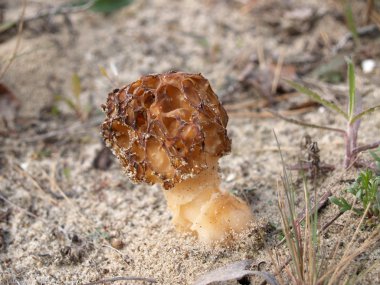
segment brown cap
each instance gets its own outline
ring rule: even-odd
[[[231,141],[227,136],[226,127],[228,120],[226,112],[218,100],[209,83],[201,74],[191,74],[180,72],[172,72],[161,74],[143,76],[138,80],[120,89],[116,89],[108,95],[107,102],[102,107],[107,116],[101,128],[103,137],[107,145],[119,159],[129,177],[136,183],[145,182],[150,184],[159,183],[166,189],[173,187],[175,183],[179,182],[200,172],[208,167],[205,161],[207,157],[220,157],[231,150]]]

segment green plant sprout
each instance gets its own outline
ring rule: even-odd
[[[360,45],[360,41],[359,34],[358,35],[357,27],[353,13],[352,6],[350,2],[351,1],[346,1],[346,3],[344,5],[344,15],[346,23],[346,24],[352,35],[352,37],[356,46],[358,46]]]
[[[306,123],[295,119],[287,118],[275,112],[271,111],[273,115],[291,123],[307,127],[316,128],[340,133],[344,137],[345,145],[344,167],[347,168],[354,164],[355,164],[358,154],[364,151],[376,148],[380,145],[380,140],[376,141],[372,143],[360,146],[357,145],[358,133],[361,121],[363,117],[367,116],[380,108],[380,104],[369,108],[363,111],[362,104],[362,99],[360,94],[356,92],[354,65],[351,60],[347,60],[348,64],[348,83],[349,87],[347,112],[334,103],[323,99],[320,95],[304,86],[292,81],[285,80],[285,82],[301,93],[307,95],[308,97],[341,116],[345,118],[346,122],[346,130],[342,129]]]
[[[82,121],[84,121],[88,116],[88,111],[84,109],[81,105],[80,100],[80,96],[82,92],[81,80],[77,74],[73,74],[71,79],[71,83],[72,95],[71,97],[59,95],[55,96],[56,101],[61,101],[65,103],[72,111],[74,111],[78,118]]]
[[[380,148],[378,148],[378,149],[374,151],[370,151],[370,153],[373,159],[377,169],[377,172],[380,176]]]
[[[338,206],[341,212],[345,212],[351,210],[356,214],[362,216],[365,212],[367,218],[375,218],[380,219],[380,176],[376,175],[372,170],[368,169],[361,172],[356,180],[350,188],[345,191],[355,196],[356,200],[358,200],[362,203],[363,207],[359,208],[354,207],[352,203],[351,205],[345,198],[330,197],[330,201]]]

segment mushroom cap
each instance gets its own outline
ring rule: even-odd
[[[199,173],[208,167],[206,161],[206,157],[220,157],[229,152],[231,148],[231,142],[227,135],[226,127],[228,120],[227,114],[210,86],[209,81],[200,74],[191,74],[180,72],[171,72],[144,76],[138,80],[120,89],[116,89],[108,95],[107,102],[102,107],[106,114],[106,118],[101,127],[104,140],[106,144],[115,154],[133,182],[138,183],[144,182],[150,184],[161,183],[166,190],[172,188],[174,184],[193,176]]]

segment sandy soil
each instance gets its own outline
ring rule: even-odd
[[[329,190],[340,196],[357,175],[356,170],[342,173],[343,139],[334,133],[300,127],[274,118],[262,118],[262,108],[233,111],[234,104],[247,100],[266,103],[290,91],[280,84],[274,95],[258,96],[257,84],[270,90],[273,79],[273,68],[280,59],[284,59],[283,74],[296,78],[295,69],[302,78],[311,78],[311,70],[333,58],[331,49],[348,31],[342,20],[342,13],[333,1],[317,5],[317,1],[296,1],[289,4],[279,1],[201,1],[137,0],[128,7],[110,15],[87,12],[69,15],[69,23],[60,16],[53,16],[49,21],[35,20],[24,30],[19,55],[1,81],[17,96],[21,103],[14,120],[9,120],[10,130],[1,125],[0,152],[0,284],[78,284],[120,276],[134,276],[154,278],[158,284],[190,284],[201,274],[231,262],[248,258],[256,261],[266,261],[261,270],[275,271],[267,252],[279,241],[280,218],[277,207],[277,193],[282,167],[273,132],[277,134],[287,164],[295,164],[301,155],[300,144],[306,133],[319,143],[322,161],[337,166],[338,170],[318,179],[318,196]],[[249,201],[257,220],[248,232],[241,235],[231,245],[210,247],[199,244],[193,237],[177,233],[172,226],[162,191],[159,187],[131,184],[114,158],[105,151],[100,158],[113,163],[104,170],[94,168],[94,161],[103,147],[98,127],[104,118],[99,107],[110,90],[137,79],[142,74],[170,71],[202,72],[231,113],[228,131],[233,142],[232,153],[220,160],[223,188]],[[314,106],[305,113],[300,106],[309,100],[297,94],[288,100],[275,100],[271,107],[277,110],[299,109],[296,118],[316,124],[342,126],[342,119],[319,106]],[[357,67],[358,91],[372,90],[363,99],[364,107],[380,103],[379,73],[378,38],[368,39],[373,49],[357,52],[357,64],[366,56],[375,58],[378,67],[370,74],[365,74]],[[328,229],[321,239],[331,249],[338,240],[342,253],[360,220],[347,212]],[[81,111],[86,118],[82,120],[64,102],[55,100],[57,95],[72,98],[71,77],[78,73],[82,87],[80,98]],[[361,125],[359,144],[370,142],[380,136],[380,113],[375,114]],[[358,275],[379,259],[380,251],[378,242],[372,251],[362,254],[347,270]],[[313,82],[328,92],[327,99],[345,103],[346,83],[328,85],[313,78]],[[16,43],[16,37],[9,37],[0,44],[1,61],[11,54]],[[359,284],[380,284],[380,270],[378,265]],[[17,19],[21,4],[9,0],[5,18]],[[321,224],[332,218],[339,210],[329,204],[320,214]],[[27,5],[26,16],[32,15],[49,1],[36,1]],[[363,229],[352,247],[357,247],[365,241],[371,230]],[[276,249],[283,262],[287,257],[286,248],[284,244]],[[100,74],[99,66],[106,68],[114,83]],[[353,48],[349,45],[340,53],[350,55]],[[315,16],[304,18],[310,9]],[[299,198],[299,212],[305,205]],[[126,284],[145,284],[137,281]],[[263,68],[263,57],[267,65]]]

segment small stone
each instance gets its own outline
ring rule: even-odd
[[[373,72],[374,69],[376,65],[375,61],[372,59],[366,59],[361,62],[361,66],[364,73],[367,74]]]
[[[124,245],[123,241],[117,238],[113,238],[111,241],[111,243],[110,243],[112,247],[117,249],[121,249],[125,246]]]

